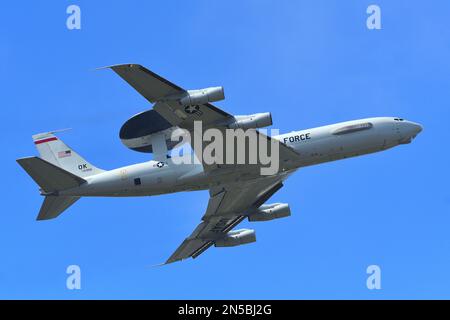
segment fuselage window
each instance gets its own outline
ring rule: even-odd
[[[373,124],[369,122],[365,122],[367,123],[363,123],[346,126],[337,129],[332,133],[335,135],[341,135],[345,134],[369,129],[373,127]]]
[[[141,185],[141,179],[139,178],[135,178],[134,181],[134,185],[138,186]]]

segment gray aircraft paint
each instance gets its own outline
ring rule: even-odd
[[[415,123],[406,120],[398,121],[391,117],[380,117],[356,120],[288,133],[273,137],[291,147],[299,153],[301,160],[287,169],[294,170],[303,167],[385,150],[408,142],[421,131],[421,126]],[[150,161],[123,167],[97,174],[86,178],[87,183],[77,188],[62,191],[59,195],[76,196],[146,196],[184,191],[208,189],[212,185],[219,181],[223,183],[224,179],[235,181],[236,177],[231,174],[226,177],[222,174],[215,174],[206,175],[201,164],[189,164],[177,165],[173,164],[173,159],[168,158],[162,167],[157,166],[158,161]],[[374,126],[369,129],[343,134],[333,134],[333,132],[343,127],[369,122]],[[289,137],[302,136],[308,135],[308,139],[289,141]],[[141,185],[134,185],[134,179],[141,179]],[[257,175],[251,177],[257,179]]]

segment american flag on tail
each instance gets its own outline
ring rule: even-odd
[[[67,151],[62,151],[58,152],[58,158],[62,158],[71,156],[71,150],[65,150]]]

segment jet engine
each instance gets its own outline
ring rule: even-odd
[[[206,103],[224,100],[225,98],[224,93],[224,89],[221,85],[220,87],[212,87],[203,89],[195,90],[189,90],[184,93],[180,96],[175,98],[177,99],[181,105],[186,106],[206,104]]]
[[[229,124],[228,123],[228,127],[234,129],[239,129],[239,128],[244,130],[252,128],[261,128],[266,127],[272,125],[272,117],[270,111],[265,113],[259,113],[251,115],[246,115],[234,116],[234,121]]]
[[[291,215],[290,206],[286,203],[275,203],[273,204],[268,204],[260,206],[255,213],[250,214],[248,217],[248,221],[267,221],[280,218],[287,217]]]
[[[230,247],[237,246],[254,242],[256,241],[256,238],[255,231],[251,229],[238,229],[240,230],[231,231],[227,233],[226,237],[215,241],[215,246],[218,247]]]

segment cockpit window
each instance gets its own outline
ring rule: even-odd
[[[404,121],[404,119],[400,118],[394,118],[395,121]]]
[[[358,131],[365,130],[369,129],[373,127],[373,124],[369,122],[364,122],[366,123],[362,123],[346,126],[337,129],[332,133],[335,135],[341,135]]]

